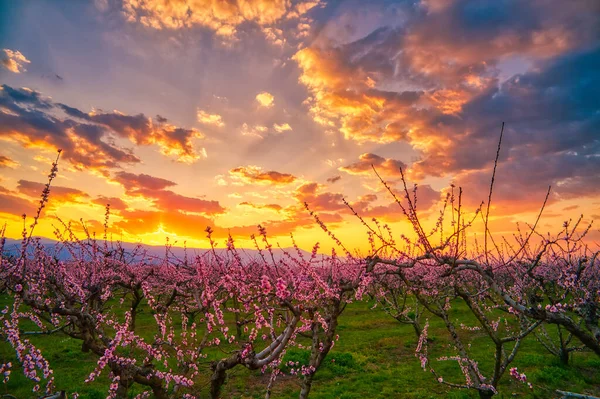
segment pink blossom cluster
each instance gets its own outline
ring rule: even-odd
[[[11,373],[12,363],[10,362],[3,364],[0,365],[0,373],[3,377],[3,382],[6,383],[9,381],[10,375]]]
[[[566,306],[560,303],[555,303],[557,304],[547,305],[546,304],[545,310],[552,313],[557,313],[563,311],[563,309],[567,308]]]
[[[509,372],[510,372],[510,376],[519,381],[525,384],[531,389],[533,389],[533,385],[531,383],[527,382],[527,378],[525,374],[523,373],[519,373],[517,367],[512,367]]]
[[[211,372],[205,349],[225,345],[236,346],[233,365],[262,370],[277,370],[287,347],[295,345],[298,332],[310,333],[316,324],[328,336],[314,349],[327,355],[338,338],[331,326],[331,316],[327,313],[332,303],[342,304],[352,298],[362,281],[363,265],[360,261],[349,261],[331,257],[317,257],[315,250],[309,260],[286,253],[287,261],[273,262],[269,255],[271,247],[262,231],[267,256],[260,260],[242,261],[230,239],[226,255],[211,253],[183,261],[169,257],[168,249],[164,260],[148,256],[141,247],[125,255],[113,243],[78,240],[64,225],[66,233],[56,231],[64,249],[71,254],[71,260],[59,260],[32,240],[33,251],[26,251],[16,267],[3,258],[0,276],[11,288],[14,304],[0,313],[3,333],[13,347],[26,375],[36,383],[46,380],[47,392],[53,387],[52,369],[39,350],[21,336],[24,319],[33,322],[33,328],[48,334],[57,334],[81,342],[82,350],[96,355],[97,363],[84,382],[90,382],[107,372],[112,380],[106,391],[111,398],[135,384],[141,384],[151,391],[179,397],[197,395],[196,381],[202,373]],[[148,306],[152,314],[152,337],[141,336],[137,321],[141,306]],[[304,378],[317,372],[317,365],[305,365],[298,368],[298,375]],[[226,320],[230,317],[238,320],[240,328],[235,334]],[[11,367],[4,365],[2,370],[7,381]]]
[[[481,329],[481,327],[479,326],[468,326],[462,323],[461,322],[460,326],[463,330],[472,331],[480,331]]]
[[[517,367],[512,367],[509,372],[510,372],[511,377],[515,378],[515,379],[524,383],[527,381],[527,378],[525,374],[523,373],[519,373]]]

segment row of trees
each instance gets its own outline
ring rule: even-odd
[[[496,243],[490,234],[489,238],[492,249],[474,247],[470,252],[467,242],[467,230],[481,213],[477,211],[470,221],[466,221],[460,211],[460,193],[456,202],[451,193],[448,198],[453,228],[449,236],[440,235],[441,219],[431,232],[424,232],[410,193],[405,189],[404,203],[398,201],[400,207],[412,223],[418,237],[417,241],[405,241],[404,250],[399,249],[390,236],[384,237],[378,229],[369,227],[373,243],[380,242],[379,248],[371,248],[374,255],[367,258],[366,268],[374,277],[374,296],[390,316],[402,323],[412,325],[419,341],[416,351],[424,370],[430,371],[438,381],[451,387],[477,390],[481,398],[490,398],[496,394],[500,380],[508,370],[513,378],[525,381],[526,376],[510,367],[525,337],[532,335],[562,363],[568,364],[572,351],[589,350],[600,356],[599,308],[600,304],[600,251],[589,248],[584,240],[592,225],[581,226],[582,219],[566,222],[559,233],[553,237],[537,235],[534,223],[527,232],[520,232],[514,237],[516,244],[511,244],[507,241]],[[452,344],[452,353],[437,359],[428,357],[428,326],[425,317],[439,319],[446,328],[447,335]],[[438,373],[436,366],[441,361],[457,361],[464,378],[460,381],[450,381]],[[456,323],[455,311],[466,307],[477,324],[471,326]],[[487,345],[493,348],[492,359],[478,359],[473,355],[478,345]],[[493,366],[484,372],[478,365],[483,361],[492,360]],[[488,339],[487,344],[481,341],[481,332]],[[479,331],[476,345],[472,332]],[[433,243],[433,237],[439,238],[438,244]],[[487,216],[482,216],[487,226]],[[377,252],[387,252],[383,257]]]
[[[94,354],[99,361],[86,381],[91,381],[105,372],[110,378],[109,397],[124,398],[135,383],[147,387],[147,392],[138,397],[175,398],[192,398],[207,390],[212,398],[217,398],[229,372],[237,366],[272,373],[268,391],[280,371],[280,362],[288,347],[298,344],[298,336],[309,337],[310,362],[294,370],[301,378],[301,398],[307,398],[314,375],[335,343],[338,318],[349,301],[353,300],[366,282],[359,264],[332,257],[317,260],[316,247],[310,259],[289,256],[288,261],[275,261],[268,243],[257,261],[242,261],[230,239],[227,255],[212,253],[190,259],[179,259],[168,253],[162,260],[149,257],[141,250],[127,253],[104,242],[62,240],[62,248],[71,252],[72,260],[62,261],[32,239],[20,257],[2,258],[1,289],[13,302],[0,313],[1,334],[13,347],[27,377],[37,383],[34,390],[54,391],[55,383],[51,366],[42,353],[27,337],[32,334],[62,334],[81,342],[81,351]],[[139,324],[139,314],[149,309],[152,315],[152,327]],[[227,356],[215,360],[215,347]],[[267,243],[265,230],[261,238]],[[3,371],[11,366],[4,364]]]
[[[141,246],[130,254],[106,240],[78,239],[67,224],[55,232],[61,244],[56,250],[69,251],[71,260],[64,261],[32,238],[35,226],[49,197],[50,185],[58,170],[55,162],[31,227],[24,225],[21,252],[15,256],[2,256],[0,267],[0,290],[11,302],[0,314],[0,337],[12,346],[26,376],[36,383],[34,390],[56,391],[51,365],[28,337],[32,334],[61,334],[81,343],[81,351],[95,355],[98,361],[87,382],[106,372],[111,382],[107,390],[110,398],[125,398],[135,384],[145,389],[138,397],[195,398],[208,391],[212,398],[218,398],[229,373],[238,367],[270,373],[264,396],[270,397],[271,388],[284,368],[301,379],[300,398],[308,398],[314,377],[337,340],[337,326],[347,304],[368,294],[379,302],[387,312],[399,322],[412,325],[419,342],[415,350],[424,370],[431,372],[436,380],[453,388],[475,389],[483,399],[497,394],[499,380],[507,374],[524,381],[526,377],[511,366],[525,337],[533,335],[563,362],[568,362],[571,351],[585,349],[600,355],[600,256],[583,243],[590,226],[568,222],[556,237],[541,236],[536,233],[537,222],[515,236],[515,243],[496,242],[487,229],[493,184],[485,211],[476,211],[469,221],[461,208],[461,193],[449,193],[437,224],[427,232],[417,215],[416,190],[398,195],[382,180],[415,231],[414,240],[402,235],[399,244],[388,226],[360,219],[367,230],[372,251],[364,257],[351,254],[315,214],[316,222],[329,233],[345,255],[320,256],[316,245],[310,257],[284,251],[284,258],[276,260],[265,230],[261,226],[255,240],[260,256],[253,260],[242,259],[230,237],[224,255],[215,251],[191,258],[177,258],[169,250],[159,259],[147,255]],[[446,356],[435,359],[429,357],[428,318],[440,319],[452,343]],[[491,368],[482,369],[471,348],[472,330],[482,331],[494,348]],[[282,365],[283,355],[294,345],[311,351],[307,365]],[[468,245],[468,232],[476,218],[483,219],[486,230],[483,245]],[[452,380],[438,372],[439,361],[457,361],[463,374],[462,380]],[[457,307],[466,307],[477,321],[476,325],[457,324],[453,313]],[[140,325],[140,311],[150,309],[152,326]],[[0,368],[8,378],[12,363],[0,364]],[[211,228],[205,232],[214,247]]]

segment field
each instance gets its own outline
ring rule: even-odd
[[[311,398],[455,398],[477,398],[477,392],[450,388],[437,382],[431,374],[422,370],[418,360],[414,355],[417,339],[411,326],[400,324],[371,302],[357,302],[349,305],[340,318],[338,330],[340,338],[315,377]],[[600,359],[590,352],[574,353],[570,366],[563,366],[530,335],[525,341],[512,366],[526,373],[528,381],[533,384],[533,390],[506,374],[500,383],[497,398],[546,398],[559,397],[553,391],[557,389],[600,396]],[[90,385],[83,382],[94,368],[97,358],[93,355],[82,353],[79,342],[60,334],[51,336],[32,336],[30,340],[40,347],[54,369],[57,388],[79,393],[83,398],[98,399],[107,397],[108,378],[105,373]],[[222,394],[222,398],[263,398],[269,376],[237,366],[230,374]],[[36,398],[31,390],[33,385],[21,373],[19,367],[15,367],[8,384],[0,388],[1,392],[21,399]],[[451,353],[448,349],[447,333],[436,319],[432,317],[429,334],[431,359]],[[474,355],[484,370],[490,367],[492,356],[489,340],[482,333],[461,331],[461,334],[472,334],[471,341],[475,350]],[[284,375],[279,377],[273,388],[272,398],[297,398],[300,387],[297,377]],[[455,361],[438,362],[436,366],[447,381],[461,382],[462,376]],[[152,325],[147,306],[140,315],[137,331],[142,335],[151,335],[152,331],[144,332]],[[309,352],[290,347],[284,359],[307,363]],[[467,325],[475,325],[468,310],[459,304],[452,315]],[[0,363],[14,360],[14,350],[5,342],[0,347]],[[215,358],[224,357],[223,348],[209,355]],[[140,390],[134,389],[130,394],[132,398]]]

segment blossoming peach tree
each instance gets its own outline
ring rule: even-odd
[[[515,242],[496,243],[488,228],[494,177],[491,184],[485,215],[480,207],[469,220],[462,209],[462,190],[455,196],[454,187],[444,202],[438,221],[430,231],[426,231],[418,215],[416,187],[411,194],[401,169],[404,186],[402,198],[380,177],[381,182],[395,200],[399,208],[413,228],[416,239],[412,240],[402,234],[403,249],[398,245],[387,227],[381,228],[375,219],[372,226],[347,204],[368,231],[372,253],[367,257],[366,272],[377,282],[373,292],[386,311],[400,322],[413,325],[419,336],[416,352],[423,368],[433,373],[439,382],[455,388],[475,389],[483,399],[496,395],[499,381],[514,360],[524,338],[539,330],[545,347],[566,362],[571,351],[586,348],[600,355],[599,301],[600,289],[600,251],[591,249],[583,241],[592,224],[579,229],[581,222],[566,222],[562,231],[554,237],[539,234],[536,229],[549,194],[549,189],[536,221],[527,231],[515,234]],[[456,360],[463,375],[463,381],[449,381],[439,374],[428,353],[428,322],[421,329],[419,305],[427,311],[428,316],[440,319],[447,331],[454,353],[440,357],[436,361]],[[484,333],[490,342],[493,367],[485,372],[471,350],[474,331]],[[484,244],[467,245],[467,231],[478,217],[482,217],[485,227]],[[456,323],[452,311],[460,304],[464,304],[478,323],[473,326]],[[545,333],[545,325],[558,327],[559,341],[555,345]],[[509,375],[522,382],[526,382],[526,375],[511,367]],[[450,227],[444,235],[444,219],[450,218]],[[582,345],[568,347],[574,338]],[[409,305],[408,299],[414,299],[417,305]],[[448,204],[451,214],[446,215]]]
[[[104,240],[98,240],[90,234],[83,240],[78,239],[68,223],[55,230],[60,245],[52,249],[44,247],[32,233],[49,198],[50,185],[59,169],[55,161],[40,201],[40,207],[28,229],[24,219],[23,238],[18,256],[4,256],[4,237],[1,244],[0,290],[11,302],[0,313],[0,336],[13,347],[26,377],[34,382],[34,391],[42,390],[49,394],[62,384],[54,379],[52,367],[42,351],[31,342],[28,336],[61,334],[80,343],[81,351],[97,357],[96,365],[85,381],[92,382],[105,372],[111,381],[107,389],[109,398],[126,398],[135,384],[143,391],[136,397],[175,398],[195,398],[207,387],[211,397],[218,398],[230,370],[240,367],[272,373],[266,390],[268,398],[273,383],[281,372],[280,363],[288,347],[296,345],[299,334],[310,337],[310,363],[290,370],[302,378],[301,398],[307,397],[315,374],[335,342],[338,318],[349,301],[361,296],[366,283],[360,261],[342,260],[334,256],[317,258],[317,245],[309,259],[305,259],[299,249],[297,257],[285,251],[286,258],[276,261],[265,229],[259,226],[262,249],[254,236],[260,257],[253,260],[242,260],[230,236],[225,253],[217,254],[210,227],[205,230],[214,250],[201,256],[178,258],[166,247],[165,257],[150,256],[141,246],[130,252],[107,240],[109,210],[107,206]],[[0,365],[6,383],[10,379],[13,361]],[[140,316],[149,313],[144,322],[140,325]],[[58,252],[70,254],[66,261]]]

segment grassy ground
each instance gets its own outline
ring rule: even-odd
[[[417,339],[411,326],[402,325],[377,308],[371,310],[372,303],[361,302],[349,305],[342,317],[338,330],[340,339],[316,376],[311,398],[337,398],[343,399],[364,398],[477,398],[476,392],[449,388],[437,382],[432,374],[423,371],[414,353]],[[533,339],[529,338],[524,343],[513,365],[526,374],[534,386],[533,390],[505,375],[501,383],[498,398],[553,398],[555,388],[600,396],[600,358],[590,353],[575,353],[571,366],[562,366]],[[105,398],[108,386],[106,373],[95,382],[88,384],[82,383],[95,366],[96,356],[80,352],[80,343],[61,335],[31,338],[42,350],[54,368],[57,388],[80,393],[82,398],[98,399]],[[223,392],[223,398],[263,398],[268,376],[238,368],[231,372]],[[430,334],[430,352],[433,359],[443,355],[453,355],[444,328],[435,319],[431,319]],[[491,367],[492,345],[482,332],[468,332],[471,336],[473,354],[484,372]],[[15,368],[8,384],[0,387],[0,394],[9,393],[20,399],[34,398],[31,391],[32,384]],[[278,378],[273,390],[272,398],[296,398],[299,391],[299,381],[290,375]],[[447,381],[462,382],[460,370],[454,361],[438,362],[434,360],[434,364]],[[0,345],[0,363],[11,361],[15,364],[14,351],[3,341]],[[292,348],[283,360],[306,361],[309,352]],[[466,324],[475,325],[467,311],[459,307],[453,316]],[[140,330],[150,326],[149,312],[138,320]],[[216,358],[224,355],[212,352],[210,357]]]

